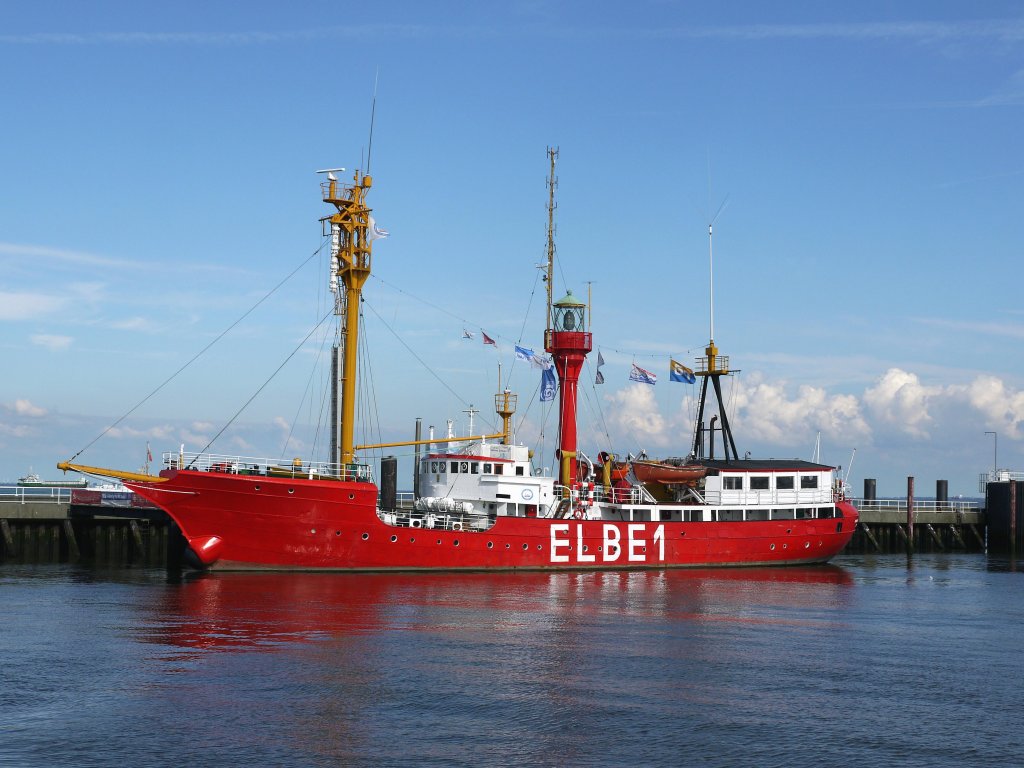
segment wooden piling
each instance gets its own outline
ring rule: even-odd
[[[6,519],[0,519],[0,531],[2,534],[7,557],[15,557],[17,553],[13,539],[13,535],[8,522]]]
[[[1011,479],[1009,482],[1009,503],[1010,553],[1013,557],[1016,553],[1017,538],[1016,525],[1016,499],[1017,481]]]
[[[912,553],[914,548],[914,477],[910,475],[907,479],[907,549],[908,553]]]
[[[80,551],[77,542],[72,521],[66,518],[62,523],[64,533],[64,537],[67,544],[68,560],[73,563],[78,562],[80,558]]]

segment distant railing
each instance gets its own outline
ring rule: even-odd
[[[987,493],[987,483],[997,482],[1024,481],[1024,472],[1011,471],[1006,469],[999,469],[993,472],[988,472],[979,474],[979,493]]]
[[[10,487],[0,487],[0,503],[19,503],[23,504],[27,502],[36,503],[70,503],[72,489],[64,487],[40,486],[12,486]]]
[[[943,501],[914,499],[914,510],[922,513],[931,512],[954,512],[959,513],[980,511],[980,503],[976,501],[954,500]],[[898,499],[872,499],[855,498],[847,500],[859,511],[880,512],[884,511],[897,512],[907,510],[907,502],[906,498]]]
[[[327,462],[305,461],[299,458],[287,463],[272,459],[220,454],[176,453],[167,452],[162,455],[163,465],[169,469],[184,469],[232,474],[245,475],[373,482],[371,466],[367,464],[353,463],[342,465]]]

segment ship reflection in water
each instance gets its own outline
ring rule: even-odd
[[[824,620],[815,613],[841,605],[853,580],[846,570],[834,565],[788,567],[647,571],[476,573],[331,574],[309,573],[223,573],[199,575],[168,588],[163,601],[153,606],[155,613],[140,631],[141,639],[182,649],[207,650],[273,649],[283,643],[392,632],[460,633],[468,636],[481,631],[532,634],[566,630],[605,618],[627,621],[684,622],[733,622],[800,625]]]

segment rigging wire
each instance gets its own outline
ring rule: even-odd
[[[316,324],[299,344],[285,359],[271,375],[221,429],[193,459],[186,468],[191,468],[198,456],[206,452],[210,447],[263,390],[305,344],[321,326],[333,314],[333,310],[328,313]]]
[[[419,363],[461,403],[467,407],[472,404],[463,398],[434,371],[401,337],[374,308],[373,306],[367,303],[366,305],[377,318]],[[493,427],[493,422],[487,422],[492,424]]]
[[[135,411],[159,392],[174,379],[225,336],[269,298],[316,256],[320,253],[328,242],[326,237],[319,247],[242,315],[191,358],[141,400],[106,428],[91,441],[70,458],[71,462],[116,427]]]
[[[324,334],[307,383],[305,390],[296,410],[295,416],[292,422],[289,426],[289,431],[280,455],[283,460],[289,444],[291,440],[303,406],[307,403],[307,397],[310,408],[310,416],[312,413],[312,406],[315,398],[312,396],[313,388],[313,381],[317,373],[321,368],[321,364],[323,357],[324,348],[328,337]]]

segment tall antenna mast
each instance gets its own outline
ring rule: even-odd
[[[549,190],[547,238],[547,264],[546,271],[547,293],[547,329],[552,329],[552,301],[553,265],[555,249],[554,238],[554,211],[557,206],[555,202],[555,190],[557,186],[557,179],[555,175],[555,165],[559,152],[558,148],[547,147],[547,152],[550,164],[549,176],[547,182]]]
[[[377,92],[379,77],[379,65],[375,75],[374,89],[371,110],[371,117],[369,133],[369,139],[366,162],[366,172],[368,176],[371,172],[372,139],[373,135],[375,112],[375,107]]]

